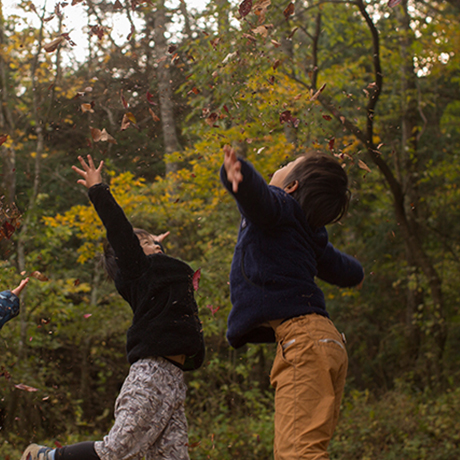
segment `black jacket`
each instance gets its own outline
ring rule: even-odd
[[[133,311],[133,322],[127,333],[127,352],[128,360],[131,364],[140,359],[155,356],[168,356],[182,354],[188,356],[182,369],[191,370],[199,368],[204,361],[204,342],[201,322],[199,318],[192,280],[194,272],[189,265],[177,259],[161,254],[145,255],[140,243],[123,211],[115,200],[106,184],[97,184],[89,189],[89,196],[107,231],[107,238],[115,253],[118,269],[115,279],[115,285],[119,293],[130,305]]]

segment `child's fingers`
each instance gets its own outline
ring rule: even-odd
[[[87,155],[88,162],[88,166],[89,164],[90,169],[96,169],[94,165],[93,159],[92,158],[90,154]]]
[[[86,177],[86,172],[82,170],[75,166],[72,166],[72,170],[73,170],[80,175],[84,177],[85,175]]]

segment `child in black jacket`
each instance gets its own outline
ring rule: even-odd
[[[116,202],[107,185],[102,183],[101,171],[103,162],[96,168],[89,154],[87,164],[83,158],[79,157],[82,168],[72,167],[82,178],[78,182],[89,189],[89,196],[106,229],[109,246],[106,255],[108,272],[114,279],[117,290],[133,309],[133,322],[127,333],[127,354],[131,367],[115,405],[115,424],[103,441],[81,443],[57,449],[52,449],[34,444],[28,447],[21,460],[108,460],[149,459],[188,460],[187,424],[184,411],[186,389],[182,371],[197,369],[204,361],[204,344],[201,324],[194,296],[193,271],[186,263],[165,255],[161,247],[161,241],[168,233],[156,237],[145,231],[133,229],[120,206]]]

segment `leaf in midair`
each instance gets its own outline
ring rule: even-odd
[[[150,107],[149,109],[149,113],[150,113],[152,117],[155,122],[159,122],[160,120],[160,119]]]
[[[93,315],[90,313],[86,313],[88,314],[84,314],[83,316],[86,320],[87,319]]]
[[[212,312],[210,313],[214,316],[216,312],[220,310],[220,306],[218,306],[214,308],[213,305],[206,305],[206,309],[207,308]]]
[[[201,269],[197,269],[193,275],[192,281],[194,290],[197,291],[199,288],[199,283],[201,275]]]
[[[81,104],[81,108],[82,112],[83,113],[87,112],[94,113],[94,111],[91,103],[83,103],[85,104]]]
[[[3,134],[1,135],[0,136],[0,145],[1,145],[7,140],[8,136],[8,134]]]
[[[323,119],[325,119],[327,121],[331,121],[332,119],[333,118],[329,115],[322,115]]]
[[[268,30],[267,26],[263,25],[261,25],[254,29],[252,29],[252,32],[257,35],[258,34],[264,37],[265,39],[268,35]]]
[[[239,12],[241,19],[248,15],[251,11],[252,7],[252,0],[243,0],[243,1],[239,6]]]
[[[113,5],[114,10],[122,9],[123,7],[122,2],[121,4],[120,0],[116,0],[114,4]]]
[[[123,105],[126,110],[128,108],[128,104],[123,94],[122,89],[120,92],[120,97]]]
[[[48,279],[45,275],[38,271],[34,271],[29,275],[32,277],[33,277],[38,280],[43,282],[48,281],[49,281],[49,277]]]
[[[177,49],[178,48],[177,45],[169,45],[168,49],[168,53],[173,54]]]
[[[219,118],[217,113],[216,112],[212,112],[206,117],[205,122],[211,127],[218,127],[215,123],[217,120]]]
[[[283,12],[284,15],[286,19],[290,18],[288,17],[294,14],[294,12],[295,8],[294,3],[291,2],[286,8]]]
[[[117,144],[116,140],[105,130],[105,127],[101,132],[101,136],[100,140],[103,142],[108,142],[113,144]]]
[[[105,28],[99,25],[95,25],[91,26],[91,24],[89,27],[90,31],[89,33],[91,37],[91,35],[96,35],[100,41],[102,39],[105,33]]]
[[[388,5],[390,7],[394,7],[398,5],[403,0],[389,0]]]
[[[35,388],[21,383],[19,384],[14,384],[15,388],[29,392],[35,392],[39,390]]]
[[[52,18],[53,20],[55,16],[54,14],[49,17],[42,20],[45,22],[48,22],[52,20]]]
[[[65,38],[62,36],[60,36],[53,40],[49,43],[45,45],[44,46],[44,50],[49,53],[54,52],[63,41],[65,41]]]
[[[315,101],[319,96],[321,92],[325,89],[326,85],[326,83],[324,83],[318,91],[311,97],[310,101]]]
[[[371,172],[371,169],[361,160],[358,161],[358,166],[362,169],[368,171],[366,172]]]
[[[120,130],[123,131],[127,129],[130,125],[130,121],[126,114],[124,114],[122,121]]]
[[[254,4],[253,8],[253,12],[259,17],[259,24],[261,24],[265,22],[265,18],[267,11],[268,6],[270,6],[271,2],[271,0],[259,0]]]
[[[102,133],[100,129],[90,127],[91,135],[94,142],[99,142],[101,139],[101,133]]]
[[[328,144],[329,150],[332,151],[334,149],[335,139],[333,136],[329,141]]]
[[[157,105],[154,101],[154,96],[148,91],[147,90],[146,96],[148,103],[152,105]]]
[[[0,240],[4,238],[9,239],[10,239],[13,234],[15,230],[15,228],[10,222],[6,221],[7,222],[4,222],[0,229]]]

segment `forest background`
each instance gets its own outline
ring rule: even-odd
[[[102,438],[112,425],[114,400],[129,369],[125,354],[125,336],[132,314],[106,277],[99,261],[104,231],[70,165],[87,153],[106,163],[105,177],[132,222],[155,233],[171,231],[166,251],[188,262],[202,274],[197,296],[207,347],[205,366],[187,376],[191,459],[272,459],[273,394],[268,378],[275,345],[250,345],[234,351],[225,341],[226,319],[230,309],[228,274],[240,219],[235,204],[218,182],[223,145],[231,144],[266,176],[307,149],[321,150],[337,157],[349,174],[353,199],[347,219],[328,228],[333,245],[359,258],[367,274],[362,291],[339,289],[322,283],[331,317],[347,337],[350,365],[340,422],[330,448],[333,459],[458,459],[460,450],[460,316],[459,312],[460,226],[460,60],[460,1],[296,0],[211,1],[198,12],[181,0],[175,8],[161,0],[75,0],[43,7],[26,0],[18,4],[24,13],[0,18],[0,116],[1,194],[0,288],[11,289],[27,274],[32,278],[21,297],[21,315],[3,327],[0,337],[0,459],[16,459],[28,443],[35,441],[52,446]],[[87,40],[83,60],[72,57],[76,45],[65,22],[77,5],[88,13]],[[124,41],[115,40],[110,24],[121,15],[128,23]]]

